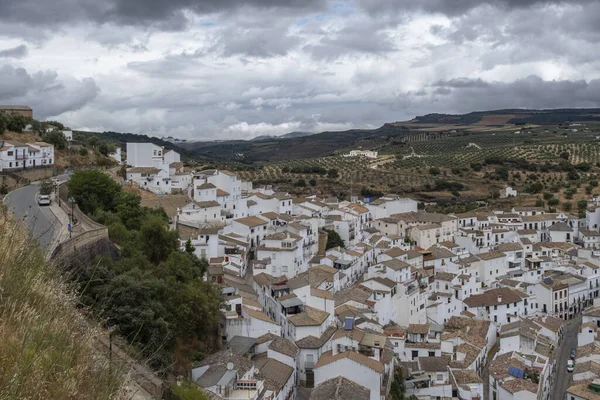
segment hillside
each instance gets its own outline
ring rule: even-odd
[[[0,342],[0,399],[45,398],[50,399],[96,399],[125,398],[119,368],[109,369],[108,360],[98,356],[94,346],[98,330],[90,325],[76,309],[78,299],[63,282],[53,265],[46,263],[42,255],[26,232],[25,227],[8,218],[6,211],[2,210],[0,217],[0,302],[0,330],[2,338]]]
[[[155,137],[151,137],[146,135],[129,133],[123,133],[111,131],[99,132],[78,131],[74,131],[74,134],[84,140],[93,137],[120,145],[124,151],[127,143],[152,143],[170,150],[175,150],[181,155],[182,161],[202,161],[205,159],[197,154],[183,147],[168,141]]]
[[[235,160],[246,163],[270,161],[280,161],[288,159],[328,156],[342,149],[357,147],[374,148],[385,145],[406,134],[405,129],[385,125],[375,130],[353,130],[338,132],[324,132],[312,135],[285,139],[266,139],[258,141],[197,142],[184,146],[201,156],[218,160]]]
[[[406,142],[435,140],[444,137],[462,136],[479,133],[510,132],[524,128],[541,128],[554,129],[563,128],[569,124],[576,123],[598,124],[600,120],[600,109],[521,110],[504,110],[475,112],[461,115],[439,114],[430,114],[417,117],[411,121],[387,123],[381,127],[373,130],[351,130],[340,132],[323,132],[308,136],[277,138],[262,137],[258,140],[250,141],[197,142],[181,145],[200,156],[218,161],[235,161],[248,164],[259,162],[274,162],[295,159],[323,157],[334,155],[348,150],[361,148],[377,150],[384,153],[393,153],[394,149]]]

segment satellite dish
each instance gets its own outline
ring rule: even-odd
[[[227,370],[231,370],[229,371],[233,370],[234,366],[235,365],[231,362],[230,362],[228,363],[227,364]]]

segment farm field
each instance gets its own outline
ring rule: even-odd
[[[324,195],[360,196],[375,193],[393,193],[404,194],[422,200],[473,201],[495,198],[500,190],[509,185],[529,195],[519,199],[519,204],[531,205],[550,202],[554,207],[576,210],[578,202],[587,199],[597,192],[597,180],[600,173],[600,140],[596,139],[595,127],[581,133],[541,127],[530,127],[516,134],[514,129],[509,131],[481,132],[432,140],[393,144],[379,148],[379,159],[350,158],[337,155],[248,164],[228,163],[226,167],[236,171],[242,179],[253,181],[257,186],[269,185],[301,195],[314,193]]]

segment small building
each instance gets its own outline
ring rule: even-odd
[[[0,111],[3,112],[11,114],[18,114],[24,116],[22,117],[31,118],[33,117],[33,111],[30,107],[22,105],[0,105]]]
[[[510,186],[506,186],[500,193],[500,198],[518,197],[518,191]]]

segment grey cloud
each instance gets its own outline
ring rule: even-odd
[[[451,16],[457,16],[483,5],[489,5],[506,10],[518,8],[527,8],[538,5],[561,4],[588,3],[595,0],[421,0],[417,1],[411,0],[356,0],[360,5],[371,14],[379,14],[391,12],[401,12],[421,11],[429,13],[439,13]]]
[[[464,78],[456,78],[444,81],[437,81],[431,85],[435,87],[448,88],[487,88],[489,85],[489,83],[484,81],[480,78],[476,79]]]
[[[491,7],[481,7],[453,19],[449,26],[434,26],[430,29],[431,33],[447,41],[445,46],[486,44],[479,56],[482,68],[488,70],[500,65],[511,65],[548,60],[567,60],[573,64],[588,63],[597,61],[596,55],[600,49],[600,2],[572,2],[557,11],[556,7],[537,7],[535,11],[518,8],[502,13]]]
[[[21,45],[12,48],[1,50],[0,51],[0,58],[11,58],[20,59],[26,57],[28,53],[28,49],[26,45],[21,44]]]
[[[381,31],[376,27],[377,23],[363,21],[363,23],[358,25],[350,24],[337,32],[325,35],[318,44],[305,47],[310,51],[315,58],[331,60],[347,54],[383,54],[397,50],[396,46],[385,32]]]
[[[537,76],[532,76],[510,82],[483,82],[486,84],[466,85],[440,85],[427,96],[414,97],[412,93],[404,94],[397,99],[399,106],[419,112],[428,112],[461,113],[482,110],[513,108],[561,108],[584,107],[600,107],[600,80],[576,80],[546,81]],[[466,82],[470,80],[466,78],[458,80]]]
[[[256,26],[250,28],[240,27],[232,23],[230,26],[222,30],[218,38],[218,43],[210,50],[218,50],[225,56],[240,55],[265,58],[269,57],[285,55],[293,48],[300,43],[300,38],[289,34],[287,25],[280,24]]]
[[[65,22],[76,22],[89,21],[97,23],[112,23],[120,25],[144,26],[148,24],[155,24],[159,29],[172,30],[179,30],[184,29],[188,21],[187,12],[203,15],[227,11],[238,10],[245,7],[249,7],[263,10],[268,9],[290,10],[296,12],[303,10],[309,10],[314,11],[324,5],[324,1],[318,0],[299,1],[293,0],[178,0],[60,0],[49,1],[28,0],[0,0],[0,20],[28,24],[33,24],[39,27],[46,26],[55,26]]]
[[[22,68],[15,68],[9,65],[3,65],[0,69],[0,74],[3,78],[0,82],[0,103],[9,104],[27,104],[33,108],[36,117],[42,119],[59,115],[66,112],[78,110],[95,98],[100,90],[93,79],[87,78],[80,80],[68,77],[60,79],[56,72],[50,71],[31,73]]]

